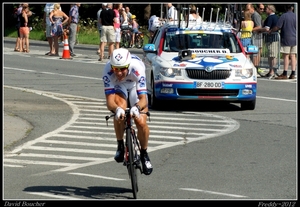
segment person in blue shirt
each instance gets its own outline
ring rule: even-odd
[[[295,79],[296,62],[297,46],[297,35],[296,26],[297,22],[296,18],[296,14],[293,12],[294,6],[293,4],[290,4],[286,5],[286,13],[282,14],[277,22],[276,26],[270,30],[270,33],[280,30],[280,36],[281,46],[280,51],[282,54],[283,59],[284,63],[284,69],[283,73],[279,76],[274,79],[288,79],[287,73],[289,65],[290,62],[291,66],[292,71],[289,77],[289,79]]]
[[[79,3],[75,3],[75,4],[71,6],[69,13],[69,24],[68,28],[69,32],[69,44],[70,56],[74,57],[76,56],[74,52],[74,46],[76,42],[76,37],[78,29],[79,17],[79,8],[81,4]]]

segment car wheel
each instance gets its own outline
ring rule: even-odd
[[[256,98],[255,100],[249,101],[241,102],[241,109],[244,110],[254,110],[255,108],[256,102]]]
[[[161,102],[161,101],[156,98],[155,93],[155,85],[153,75],[151,76],[151,80],[152,94],[150,96],[150,100],[149,98],[151,107],[153,110],[154,108],[158,109]]]

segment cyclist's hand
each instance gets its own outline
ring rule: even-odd
[[[116,110],[115,117],[116,120],[123,119],[123,118],[125,115],[125,111],[120,107],[119,106]]]
[[[139,118],[140,114],[139,109],[135,106],[133,106],[130,110],[130,115],[134,118]]]

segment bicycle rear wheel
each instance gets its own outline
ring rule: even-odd
[[[131,129],[126,129],[126,143],[128,150],[128,160],[127,167],[129,175],[131,182],[132,189],[133,195],[133,196],[136,200],[137,196],[138,189],[137,174],[137,170],[135,166],[134,159],[134,151],[133,147],[132,134]]]
[[[129,43],[130,45],[128,34],[126,31],[123,31],[121,34],[121,41],[120,46],[125,48],[129,48]]]
[[[135,45],[137,48],[141,48],[143,45],[143,38],[138,34],[137,36],[136,34]]]

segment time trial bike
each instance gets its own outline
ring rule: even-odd
[[[130,115],[130,108],[126,108],[125,112],[125,116],[123,118],[125,126],[125,147],[124,160],[123,165],[127,167],[128,172],[131,183],[132,188],[133,196],[136,200],[137,196],[138,188],[138,180],[137,171],[138,169],[142,175],[143,171],[141,166],[140,153],[141,147],[138,139],[136,135],[136,132],[133,126],[133,119]],[[110,118],[115,116],[115,113],[112,114],[105,117],[108,126],[108,121]],[[149,118],[150,120],[150,112],[145,112],[141,111],[140,113],[142,114],[146,114]]]

